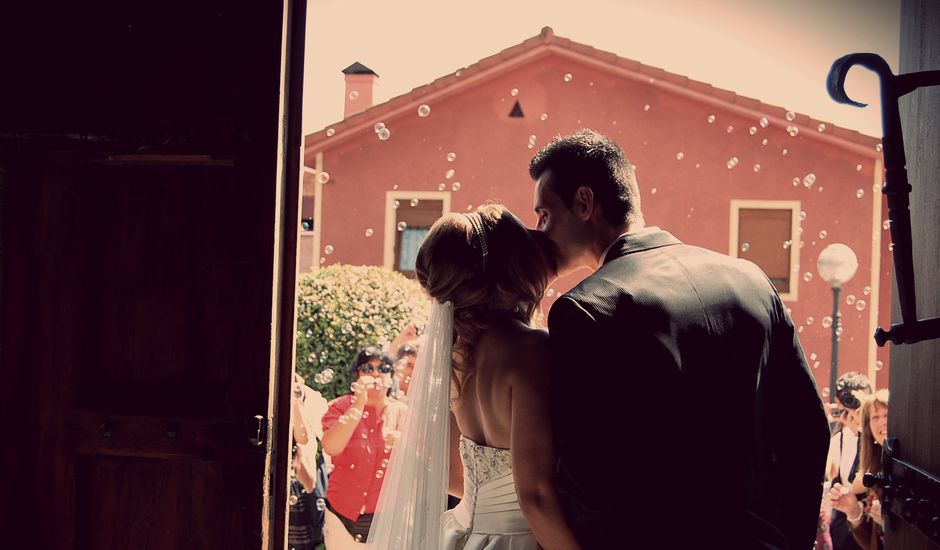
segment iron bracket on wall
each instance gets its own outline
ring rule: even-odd
[[[917,318],[909,198],[912,188],[908,181],[899,106],[898,99],[918,88],[940,85],[940,71],[931,71],[894,75],[883,58],[874,53],[853,53],[840,58],[834,62],[828,75],[827,88],[830,95],[836,102],[862,107],[866,105],[855,101],[846,94],[844,87],[846,75],[853,66],[862,65],[879,75],[882,108],[883,146],[884,164],[886,175],[882,191],[887,197],[895,272],[902,321],[885,330],[879,327],[873,336],[880,347],[889,341],[896,345],[940,338],[940,317],[921,320]]]
[[[890,513],[883,515],[887,527],[895,516],[902,518],[915,527],[936,543],[940,544],[940,480],[928,472],[898,458],[899,440],[890,437],[885,440],[884,451],[884,472],[875,474],[869,473],[864,474],[863,482],[866,487],[880,487],[882,491],[882,510]]]

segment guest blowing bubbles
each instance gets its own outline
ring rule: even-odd
[[[334,467],[327,490],[327,506],[340,520],[349,533],[358,540],[364,540],[368,532],[376,506],[390,452],[398,436],[398,421],[405,406],[389,397],[394,369],[390,358],[378,346],[368,346],[359,353],[351,368],[356,380],[351,386],[351,393],[333,399],[323,419],[323,451],[333,457]]]

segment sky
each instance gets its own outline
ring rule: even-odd
[[[898,67],[899,0],[350,0],[309,0],[305,65],[304,134],[314,132],[343,119],[344,69],[357,60],[380,75],[373,103],[378,104],[537,35],[544,26],[552,27],[556,35],[631,59],[875,137],[881,136],[877,77],[865,68],[853,68],[845,84],[851,98],[871,105],[863,109],[835,103],[825,91],[825,78],[833,61],[847,53],[870,52],[881,55],[896,74]]]

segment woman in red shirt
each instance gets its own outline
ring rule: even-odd
[[[392,446],[399,435],[398,423],[405,405],[389,397],[394,369],[392,359],[376,346],[368,346],[359,353],[352,367],[357,380],[351,385],[352,392],[332,400],[322,421],[324,432],[322,443],[323,451],[332,456],[333,469],[327,488],[327,506],[340,520],[355,540],[364,541],[371,525]]]

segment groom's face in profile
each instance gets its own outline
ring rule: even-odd
[[[581,267],[577,259],[581,256],[580,250],[579,237],[584,231],[584,225],[571,209],[567,207],[559,195],[553,190],[551,170],[546,170],[539,178],[536,185],[534,204],[534,210],[538,216],[537,229],[543,232],[553,245],[554,258],[558,276],[563,276]]]

